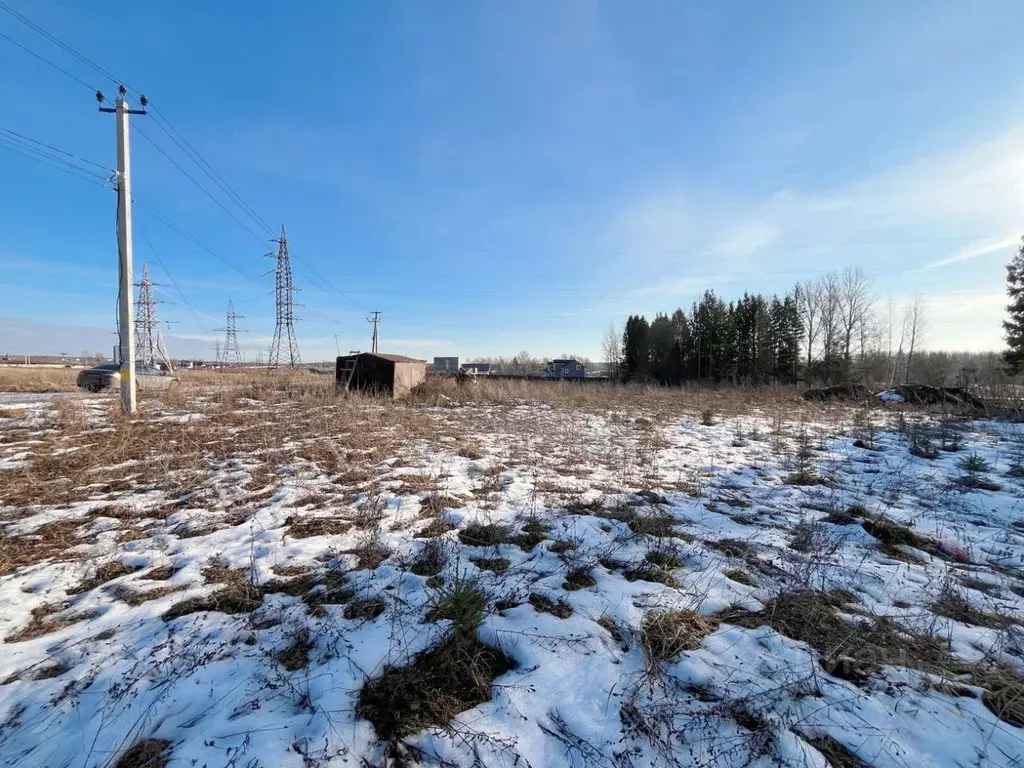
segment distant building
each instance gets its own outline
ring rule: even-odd
[[[434,357],[433,363],[431,367],[431,371],[437,373],[444,373],[455,374],[459,372],[459,357]]]
[[[426,362],[399,355],[364,353],[336,357],[336,383],[339,388],[355,389],[374,394],[386,395],[397,399],[408,394],[426,378]]]
[[[491,372],[491,363],[466,363],[459,368],[460,372],[470,375],[489,375]]]
[[[550,361],[547,365],[546,374],[549,379],[568,379],[572,380],[585,379],[587,375],[586,366],[580,362],[574,359],[557,359]]]

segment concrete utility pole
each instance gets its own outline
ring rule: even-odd
[[[373,324],[372,347],[372,353],[376,354],[378,352],[379,328],[381,312],[379,311],[372,311],[372,317],[368,319],[368,322]]]
[[[132,241],[129,130],[129,115],[134,114],[145,114],[148,101],[144,95],[139,100],[143,109],[135,110],[129,108],[125,98],[127,89],[121,84],[113,109],[102,106],[105,99],[101,91],[96,93],[100,111],[115,114],[117,145],[117,170],[115,179],[118,198],[117,227],[119,262],[118,327],[119,337],[120,387],[122,403],[125,412],[131,414],[136,411],[135,349],[133,314]]]

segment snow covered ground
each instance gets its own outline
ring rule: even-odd
[[[0,413],[0,766],[325,766],[398,765],[567,766],[742,765],[1009,766],[1024,762],[1024,429],[997,421],[942,419],[910,411],[816,408],[788,402],[741,409],[650,408],[640,394],[612,408],[575,407],[565,399],[433,406],[220,392],[150,401],[134,423],[118,417],[109,399],[36,401]]]

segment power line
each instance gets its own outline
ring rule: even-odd
[[[33,153],[30,148],[20,144],[4,142],[5,137],[0,137],[0,148],[6,149],[12,153],[34,161],[49,168],[63,172],[75,177],[98,185],[102,187],[106,187],[106,179],[98,174],[90,173],[85,169],[72,164],[39,152]],[[46,159],[53,161],[48,163]]]
[[[0,38],[4,39],[18,48],[55,69],[75,81],[81,84],[93,92],[97,90],[93,86],[52,61],[28,48],[12,38],[1,32],[0,33]]]
[[[255,239],[263,245],[266,245],[266,239],[257,234],[251,229],[210,192],[191,175],[186,171],[166,152],[157,144],[140,128],[136,127],[136,132],[140,135],[148,142],[194,185],[216,204],[247,232]]]
[[[0,126],[0,131],[9,134],[22,140],[45,148],[52,151],[66,156],[92,166],[99,168],[108,174],[113,173],[113,169],[96,162],[83,158],[61,149],[41,141],[4,127]]]
[[[188,303],[181,289],[173,275],[169,270],[147,236],[144,236],[144,239],[163,270],[180,296],[182,304],[189,310],[199,326],[203,331],[205,335],[209,336],[210,334],[207,330],[196,312]]]
[[[84,64],[115,83],[123,83],[117,77],[69,45],[50,33],[27,17],[12,8],[4,2],[0,0],[0,9],[6,12]]]
[[[268,283],[246,272],[240,267],[214,250],[183,228],[147,205],[142,205],[133,198],[133,203],[137,206],[142,208],[159,221],[210,255],[227,265],[247,279],[265,288],[270,287]]]
[[[240,208],[271,236],[275,235],[273,229],[231,186],[203,157],[158,109],[150,104],[154,117],[159,118],[153,121],[171,140],[180,149],[188,156]]]

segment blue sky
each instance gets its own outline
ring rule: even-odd
[[[328,358],[336,350],[368,347],[367,310],[382,309],[382,350],[425,356],[573,352],[599,358],[601,331],[631,313],[686,308],[705,287],[731,298],[749,291],[779,292],[826,269],[859,264],[872,276],[879,301],[905,302],[916,290],[929,300],[931,348],[999,349],[1005,265],[1024,226],[1024,65],[1018,50],[1024,23],[1018,2],[518,2],[88,3],[4,0],[151,99],[161,113],[273,228],[286,223],[302,303],[299,342],[305,359]],[[114,193],[0,149],[0,354],[111,348],[115,290]],[[233,221],[140,135],[141,130],[214,194],[224,197],[148,117],[139,117],[132,137],[136,268],[145,260],[158,283],[172,355],[209,355],[229,298],[244,317],[242,344],[253,358],[273,330],[273,298],[267,285],[245,277],[160,222],[162,215],[248,274],[264,279],[266,243]],[[0,38],[0,125],[106,166],[114,163],[114,119],[98,114],[90,90]],[[1,11],[0,31],[111,95],[114,85]]]

